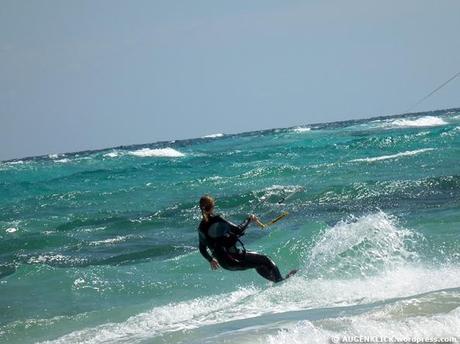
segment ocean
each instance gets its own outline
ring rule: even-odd
[[[0,343],[324,343],[363,338],[447,338],[460,340],[460,108],[421,113],[230,134],[218,133],[200,138],[28,158],[0,162]],[[266,222],[287,211],[290,215],[264,230],[252,225],[242,239],[247,249],[265,254],[275,261],[283,274],[296,267],[299,274],[277,285],[262,279],[254,270],[235,272],[220,269],[214,272],[198,251],[199,197],[208,193],[216,198],[216,211],[237,224],[252,212]]]

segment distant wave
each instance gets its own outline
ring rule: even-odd
[[[119,154],[118,152],[114,151],[107,153],[102,156],[107,157],[113,158],[118,156]]]
[[[216,138],[224,136],[224,134],[222,133],[215,133],[217,134],[213,134],[202,136],[202,138]]]
[[[70,162],[70,159],[66,158],[62,158],[64,159],[54,160],[54,162],[59,163],[66,163]]]
[[[6,164],[11,165],[15,165],[24,164],[24,161],[20,160],[15,160],[17,161],[12,161],[6,162]]]
[[[106,240],[93,241],[89,243],[90,246],[94,246],[109,245],[120,243],[125,241],[129,239],[135,237],[131,235],[121,236],[120,235],[113,238],[105,239]]]
[[[438,117],[430,116],[425,116],[415,119],[397,119],[389,123],[391,126],[402,127],[427,127],[444,125],[449,124],[442,119]]]
[[[130,152],[129,154],[140,157],[181,157],[185,156],[184,154],[172,148],[168,147],[166,148],[153,149],[145,148]]]
[[[292,131],[297,133],[301,133],[311,131],[311,128],[309,127],[295,127],[297,128],[293,128]]]
[[[434,148],[424,148],[426,149],[422,149],[411,151],[407,151],[391,155],[367,158],[362,158],[351,160],[351,162],[371,162],[384,160],[397,158],[405,156],[411,156],[419,154],[425,152],[434,150]]]

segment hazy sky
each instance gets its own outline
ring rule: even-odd
[[[401,113],[460,69],[460,0],[412,1],[288,1],[254,0],[164,1],[0,0],[0,160],[43,154],[109,147],[117,145],[196,137],[220,132],[227,133]],[[460,77],[414,110],[419,111],[460,106]]]

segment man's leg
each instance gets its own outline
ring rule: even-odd
[[[244,256],[243,262],[246,266],[255,268],[258,273],[263,277],[271,281],[275,282],[279,282],[283,280],[283,279],[278,268],[275,264],[271,259],[264,255],[252,252],[247,252]]]

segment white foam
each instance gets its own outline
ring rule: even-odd
[[[411,151],[407,151],[391,155],[387,155],[383,156],[366,158],[362,158],[351,160],[351,162],[371,162],[398,158],[400,157],[411,156],[430,151],[434,150],[434,148],[423,148],[425,149],[420,149]]]
[[[241,299],[255,292],[252,288],[244,289],[228,294],[200,298],[189,301],[157,307],[148,312],[139,314],[131,317],[122,323],[110,323],[79,331],[75,331],[56,340],[44,342],[48,343],[113,343],[126,341],[129,337],[129,342],[136,342],[142,339],[153,337],[165,332],[190,329],[218,322],[221,320],[217,318],[212,314],[233,306]],[[230,315],[227,319],[231,319]]]
[[[70,162],[70,159],[66,158],[62,158],[64,159],[54,160],[54,162],[59,163],[66,163]]]
[[[102,156],[107,157],[114,158],[119,156],[119,152],[115,151],[114,151],[107,153]]]
[[[74,258],[67,256],[66,256],[59,254],[42,254],[44,255],[33,256],[28,258],[27,263],[32,264],[65,264],[72,263],[79,264],[84,263],[87,261],[85,259],[79,258]]]
[[[315,241],[307,258],[307,268],[312,275],[323,277],[335,277],[346,274],[353,276],[360,275],[365,276],[379,271],[383,271],[403,265],[407,261],[416,261],[418,256],[414,250],[407,245],[421,238],[408,229],[398,227],[397,220],[383,212],[362,216],[358,219],[352,218],[347,221],[343,221],[323,231]]]
[[[222,133],[215,133],[217,134],[213,134],[202,136],[202,138],[215,138],[222,137],[225,135]]]
[[[47,156],[51,159],[55,159],[58,158],[59,155],[57,154],[50,154]]]
[[[430,116],[424,116],[426,117],[422,117],[415,119],[399,119],[391,121],[389,124],[394,127],[426,127],[439,126],[449,124],[442,119],[438,117]]]
[[[378,276],[365,279],[335,280],[319,279],[309,280],[304,277],[293,277],[279,286],[263,289],[249,287],[230,293],[197,298],[189,301],[173,303],[164,306],[156,307],[147,312],[135,315],[120,323],[109,323],[73,332],[47,343],[136,343],[151,338],[157,337],[169,332],[195,329],[203,326],[250,318],[266,314],[280,313],[312,308],[345,306],[387,299],[395,297],[406,297],[434,290],[458,286],[460,282],[460,269],[454,268],[427,269],[423,268],[406,267]],[[296,337],[295,333],[286,333],[287,338]]]
[[[133,237],[135,237],[131,235],[128,235],[124,236],[116,236],[116,237],[103,240],[95,241],[89,243],[90,246],[95,246],[110,245],[115,244],[126,241],[127,240]]]
[[[24,164],[24,161],[20,160],[16,160],[18,161],[11,161],[6,163],[6,164],[11,165],[17,165]]]
[[[224,323],[229,321],[291,311],[363,304],[403,297],[410,297],[428,292],[460,286],[460,266],[439,266],[433,267],[423,266],[417,259],[415,251],[411,247],[411,242],[417,238],[411,231],[400,227],[395,219],[381,212],[348,221],[344,221],[323,231],[314,242],[310,256],[313,262],[292,278],[280,285],[269,288],[246,287],[231,293],[200,297],[182,302],[176,302],[153,308],[147,312],[135,315],[120,323],[109,323],[73,332],[48,343],[95,343],[140,342],[173,331],[189,330],[208,325]],[[301,335],[311,330],[310,337],[304,337],[302,343],[313,342],[304,338],[314,338],[315,332],[319,338],[329,335],[328,330],[311,321],[299,324],[298,332],[286,331],[268,339],[275,341],[284,342],[300,340]],[[348,321],[353,325],[348,327],[351,334],[366,328],[371,329],[379,324],[391,330],[396,330],[399,324],[398,320],[386,323],[381,320],[377,322],[368,314],[362,317],[347,317],[339,326],[346,334]],[[337,259],[343,259],[347,263],[343,265],[335,265],[339,268],[366,267],[366,273],[342,277],[330,274]],[[429,318],[426,323],[419,326],[415,323],[405,328],[410,332],[432,324]],[[367,266],[381,262],[379,271],[372,271]],[[456,324],[450,315],[445,320],[445,324]],[[359,248],[365,243],[369,245],[364,251]],[[374,312],[371,316],[375,318],[378,314]],[[364,327],[358,327],[361,321]],[[443,332],[431,332],[437,334]]]
[[[460,131],[460,126],[457,126],[452,129],[448,131],[441,133],[441,137],[453,137],[457,135]]]
[[[15,233],[15,232],[19,230],[17,229],[19,228],[11,227],[4,230],[8,233]]]
[[[181,157],[185,156],[184,154],[172,148],[168,147],[167,148],[163,148],[153,149],[145,148],[138,150],[130,152],[129,154],[140,157]]]
[[[355,337],[354,342],[359,342],[361,338],[372,338],[381,337],[380,342],[421,342],[426,343],[423,338],[445,338],[445,342],[456,343],[460,334],[460,307],[449,312],[427,316],[420,316],[393,318],[387,316],[393,305],[387,307],[381,312],[372,312],[357,316],[341,317],[333,319],[314,321],[299,321],[295,326],[281,330],[275,335],[260,340],[264,343],[282,344],[313,343],[337,343],[347,342],[345,338]]]
[[[295,127],[297,128],[293,128],[292,131],[298,133],[302,133],[306,132],[311,131],[311,128],[309,127]]]

